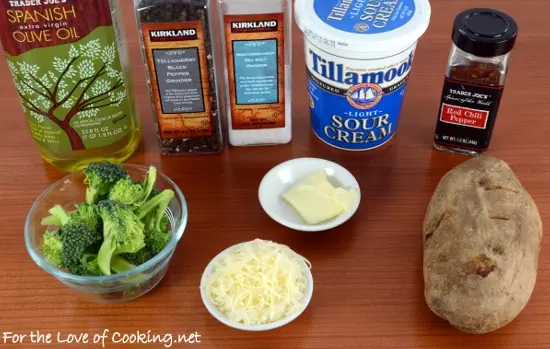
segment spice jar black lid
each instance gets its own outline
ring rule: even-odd
[[[494,57],[506,54],[513,49],[516,39],[518,30],[518,26],[514,19],[506,14],[493,9],[479,8],[464,10],[456,17],[452,34],[452,39],[456,46],[467,53],[482,57]]]

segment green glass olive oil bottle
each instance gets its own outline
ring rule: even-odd
[[[18,1],[0,0],[0,38],[17,93],[33,139],[45,161],[67,171],[74,171],[86,166],[90,162],[106,160],[120,162],[125,160],[136,150],[141,138],[141,129],[135,106],[128,64],[128,59],[118,16],[117,0],[64,0]]]

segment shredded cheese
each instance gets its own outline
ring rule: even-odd
[[[293,252],[289,247],[269,241],[257,239],[240,245],[229,251],[218,261],[205,285],[206,292],[211,302],[225,315],[232,321],[248,325],[255,325],[271,323],[295,313],[301,310],[307,284],[307,280],[304,272],[303,262],[312,267],[307,260]]]

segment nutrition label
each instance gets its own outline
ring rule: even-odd
[[[235,73],[236,97],[236,103],[239,105],[247,104],[272,103],[278,103],[277,46],[277,40],[262,40],[234,41],[233,46]]]
[[[163,114],[204,112],[205,108],[201,81],[199,59],[198,48],[191,48],[177,50],[161,49],[153,50],[153,54],[162,109]]]

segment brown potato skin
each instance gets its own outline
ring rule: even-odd
[[[542,223],[536,204],[508,165],[503,161],[494,157],[482,156],[471,159],[447,173],[439,183],[429,204],[423,224],[423,239],[424,243],[423,266],[426,303],[433,312],[456,328],[467,333],[482,334],[496,330],[510,323],[524,309],[530,298],[536,282],[539,253],[542,236]]]

